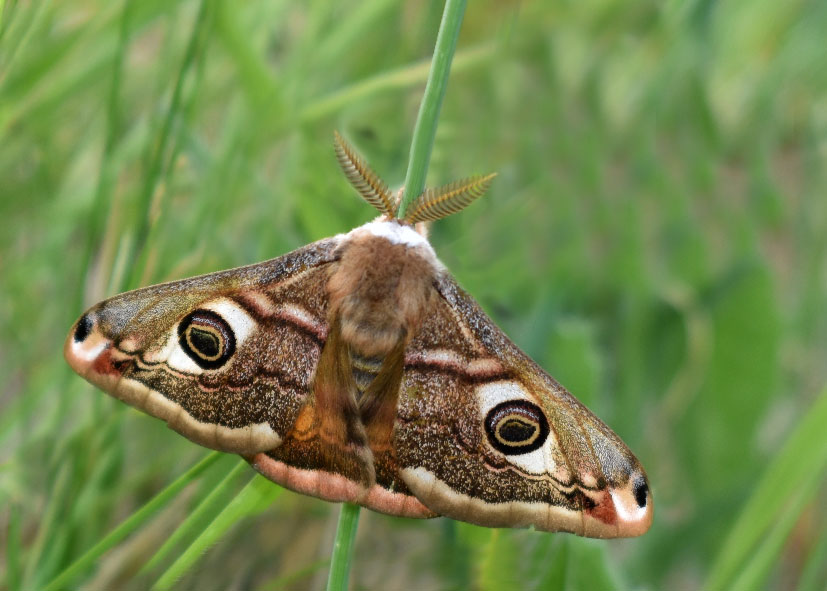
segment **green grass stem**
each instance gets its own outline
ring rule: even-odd
[[[7,588],[11,591],[17,591],[21,589],[22,573],[22,559],[20,550],[22,546],[21,529],[21,512],[19,507],[13,506],[9,512],[9,520],[7,528],[6,566],[5,581]]]
[[[350,569],[354,550],[354,543],[360,512],[360,506],[344,502],[341,507],[338,521],[337,530],[331,557],[331,563],[327,585],[327,591],[346,591],[348,587]]]
[[[142,568],[141,572],[150,572],[162,562],[178,544],[189,537],[196,538],[197,534],[205,530],[205,524],[210,517],[218,512],[217,506],[224,501],[226,493],[235,483],[240,474],[249,469],[249,463],[239,459],[235,466],[227,472],[226,476],[221,480],[175,530]]]
[[[460,170],[502,170],[499,196],[433,227],[433,242],[439,256],[506,334],[623,438],[647,469],[657,510],[651,531],[637,539],[609,543],[528,531],[492,531],[459,522],[372,519],[353,556],[350,585],[355,588],[537,589],[668,588],[677,580],[692,588],[758,588],[787,583],[800,591],[824,590],[827,560],[823,438],[816,428],[799,440],[799,428],[827,420],[818,392],[826,382],[827,169],[823,147],[827,70],[820,67],[827,12],[820,3],[697,3],[688,9],[674,2],[665,10],[610,0],[602,3],[468,3],[428,166],[427,182]],[[75,562],[192,465],[193,444],[86,384],[67,367],[59,351],[71,324],[84,308],[128,285],[176,279],[270,258],[367,220],[363,204],[341,196],[347,189],[328,147],[331,128],[343,129],[393,185],[402,185],[445,2],[207,2],[209,18],[199,22],[202,0],[0,1],[0,374],[5,378],[0,412],[0,589],[41,589]],[[224,511],[252,478],[233,456],[225,455],[160,510],[59,585],[61,589],[152,585],[186,551],[175,588],[288,588],[326,585],[339,506],[282,496],[270,510],[277,521]],[[165,515],[179,504],[187,509],[177,524]],[[149,219],[149,233],[139,249],[141,215]],[[281,490],[260,479],[261,492]],[[193,39],[198,49],[183,69]]]
[[[26,566],[23,578],[23,588],[26,589],[40,586],[40,576],[44,555],[48,554],[49,544],[53,538],[55,530],[59,530],[61,523],[60,515],[61,501],[67,494],[71,487],[72,465],[67,462],[60,467],[51,490],[49,501],[38,525],[36,537],[26,557]]]
[[[403,195],[398,212],[398,217],[403,218],[410,203],[423,191],[440,112],[448,81],[449,74],[465,10],[466,0],[446,0],[444,11],[433,55],[431,68],[415,126],[412,141]]]
[[[255,475],[239,494],[234,497],[193,542],[159,578],[152,588],[158,590],[170,589],[174,587],[177,580],[193,567],[196,561],[204,555],[205,551],[219,539],[235,524],[243,518],[260,513],[269,507],[272,503],[284,490],[261,476]]]
[[[221,457],[220,453],[213,451],[169,485],[102,539],[45,586],[42,591],[57,591],[66,587],[69,582],[92,565],[105,553],[150,519],[156,512],[166,505],[180,493],[182,489],[198,477]]]

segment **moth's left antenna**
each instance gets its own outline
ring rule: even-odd
[[[393,196],[388,187],[358,154],[355,150],[338,132],[334,131],[334,143],[337,159],[346,177],[363,198],[371,205],[378,210],[391,218],[395,218],[397,207]]]

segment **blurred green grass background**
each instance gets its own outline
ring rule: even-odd
[[[649,472],[656,508],[654,526],[643,538],[606,542],[528,531],[488,530],[446,520],[414,521],[362,512],[352,576],[355,589],[824,589],[827,584],[827,393],[827,199],[827,49],[827,2],[753,0],[520,2],[480,0],[469,5],[440,122],[429,177],[432,186],[477,173],[500,171],[490,194],[467,210],[433,226],[432,242],[444,263],[511,337],[621,435]],[[256,262],[365,222],[374,214],[349,188],[332,155],[332,130],[342,130],[387,181],[398,186],[404,178],[410,138],[442,9],[441,3],[228,0],[23,2],[6,0],[0,25],[0,421],[0,589],[41,588],[207,453],[80,380],[62,361],[65,332],[86,306],[123,289]],[[283,491],[223,455],[152,516],[140,517],[132,534],[69,581],[68,588],[301,589],[324,586],[338,506]]]

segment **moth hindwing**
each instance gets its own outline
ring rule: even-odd
[[[316,242],[278,258],[255,265],[127,292],[93,306],[75,323],[65,343],[65,358],[81,376],[123,401],[167,422],[171,428],[203,446],[243,455],[260,473],[289,489],[332,501],[349,501],[388,514],[412,517],[446,516],[485,526],[525,527],[597,537],[636,536],[649,529],[654,511],[645,472],[623,441],[521,351],[497,327],[457,284],[439,261],[420,227],[386,214],[343,235]],[[376,178],[376,201],[383,210],[389,194]],[[357,161],[355,151],[344,160]]]

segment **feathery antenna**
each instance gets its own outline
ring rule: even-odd
[[[358,154],[352,146],[346,142],[338,132],[334,131],[334,142],[337,159],[348,180],[365,200],[376,209],[392,218],[396,216],[397,204],[389,188]]]
[[[486,175],[475,176],[451,183],[435,189],[426,189],[414,202],[403,219],[412,224],[417,222],[432,221],[442,218],[459,211],[484,194],[497,172]]]

